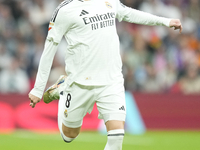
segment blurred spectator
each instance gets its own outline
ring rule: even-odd
[[[158,83],[160,86],[160,87],[163,92],[169,92],[176,82],[178,78],[178,75],[177,70],[173,63],[169,62],[168,62],[166,66],[166,68],[156,74],[158,74]]]
[[[132,83],[134,87],[137,85],[137,88],[135,89],[139,90],[141,86],[143,86],[146,76],[146,70],[145,72],[144,67],[146,63],[147,61],[148,63],[149,55],[150,55],[147,50],[147,44],[145,40],[140,33],[141,32],[136,32],[134,36],[134,41],[131,48],[127,51],[124,54],[124,64],[125,62],[128,68],[129,68],[127,74],[128,72],[127,77],[129,81],[127,82],[131,88],[130,84]],[[131,81],[131,77],[132,75],[132,79],[135,83],[135,86]],[[130,88],[128,89],[131,90]],[[132,90],[134,90],[133,88]]]
[[[144,83],[143,86],[141,90],[141,91],[151,93],[155,93],[162,92],[162,90],[160,86],[159,81],[157,77],[157,75],[155,69],[152,65],[146,64],[147,77],[145,81],[145,85]]]
[[[183,33],[188,34],[195,32],[197,29],[197,25],[194,19],[190,18],[189,16],[189,12],[187,11],[182,11],[182,24],[184,28]]]
[[[200,1],[198,0],[190,0],[190,5],[188,7],[188,12],[189,16],[193,21],[198,22],[200,21],[200,16],[199,18],[200,10],[200,6],[199,8],[200,4]],[[185,12],[187,12],[186,10]]]
[[[139,9],[145,12],[146,12],[157,15],[162,16],[164,15],[162,14],[166,11],[166,7],[168,7],[161,2],[162,1],[156,0],[147,0],[149,1],[145,1],[140,5]]]
[[[200,94],[200,79],[198,66],[193,64],[191,64],[187,67],[185,75],[180,79],[179,84],[181,92],[185,93],[186,94]]]
[[[29,18],[32,24],[36,25],[37,26],[41,26],[48,23],[50,19],[52,14],[52,10],[54,10],[56,6],[56,2],[55,1],[43,0],[32,0],[32,3],[29,5],[28,6]]]
[[[30,89],[28,76],[27,76],[26,72],[19,68],[19,60],[15,58],[14,58],[11,63],[9,67],[2,70],[0,74],[0,82],[1,86],[0,87],[0,91],[3,93],[15,93],[26,94]]]
[[[5,45],[4,46],[1,42],[0,45],[0,73],[2,69],[8,68],[11,63],[12,58],[6,50]]]

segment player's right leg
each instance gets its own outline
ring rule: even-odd
[[[78,136],[80,132],[81,126],[79,127],[67,127],[67,126],[63,124],[63,121],[61,116],[58,116],[58,124],[59,130],[63,139],[66,143],[70,143],[71,142]],[[76,124],[75,122],[74,124]],[[82,124],[82,121],[81,122]]]
[[[80,131],[82,124],[82,119],[78,120],[80,121],[68,120],[67,118],[69,114],[68,115],[69,107],[67,109],[66,104],[69,99],[68,98],[70,97],[63,96],[64,94],[64,92],[62,96],[61,94],[60,97],[58,107],[58,127],[62,137],[65,142],[69,143],[73,141],[78,135],[80,132]],[[69,100],[69,106],[71,105]],[[72,115],[71,113],[70,115]]]
[[[63,97],[64,95],[64,91],[63,86],[66,84],[67,80],[67,76],[65,75],[61,75],[57,81],[56,82],[56,83],[49,87],[45,92],[43,96],[43,100],[45,103],[49,103],[54,100],[61,99],[59,100],[58,115],[58,126],[62,137],[65,142],[69,143],[75,139],[78,135],[80,131],[82,122],[81,120],[77,122],[76,120],[74,123],[73,120],[71,120],[73,123],[66,125],[63,123],[66,122],[63,118],[68,116],[67,109],[65,109],[66,101],[68,97]],[[70,104],[69,102],[68,105]]]
[[[70,86],[66,86],[68,87],[62,86],[63,91],[61,89],[60,93],[60,97],[58,107],[58,126],[62,137],[64,141],[69,143],[70,142],[74,140],[78,135],[80,131],[82,124],[83,118],[86,114],[87,112],[91,112],[94,104],[94,100],[92,101],[94,95],[92,89],[85,86],[82,86],[75,83],[74,83]]]

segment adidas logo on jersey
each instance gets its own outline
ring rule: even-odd
[[[89,14],[87,11],[83,10],[82,11],[80,15],[81,16]]]
[[[121,110],[125,111],[125,107],[123,106],[118,109]]]

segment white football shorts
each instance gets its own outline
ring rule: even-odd
[[[71,128],[76,128],[82,126],[82,122],[84,117],[87,113],[91,113],[92,109],[93,109],[94,103],[96,103],[99,113],[98,119],[104,119],[105,123],[110,120],[116,120],[125,121],[126,115],[125,93],[124,90],[123,82],[118,82],[120,83],[115,83],[111,85],[101,86],[89,86],[81,85],[77,83],[73,83],[71,86],[66,89],[65,89],[61,87],[60,92],[60,96],[58,110],[58,118],[61,119],[64,125]]]

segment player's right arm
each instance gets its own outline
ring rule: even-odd
[[[46,39],[44,50],[41,57],[40,61],[36,78],[36,81],[33,89],[30,91],[29,96],[30,102],[30,106],[34,108],[36,104],[37,103],[41,100],[43,93],[45,87],[49,76],[50,71],[55,54],[57,50],[57,45],[59,45],[52,40],[50,40]]]
[[[45,44],[43,53],[42,54],[40,61],[36,78],[36,81],[34,87],[29,93],[30,105],[33,109],[37,103],[41,100],[50,72],[54,57],[57,50],[58,45],[60,42],[64,34],[69,30],[70,26],[70,24],[66,21],[67,19],[67,15],[64,10],[61,9],[63,8],[58,8],[60,9],[56,9],[56,10],[54,13],[49,26],[49,29]]]

